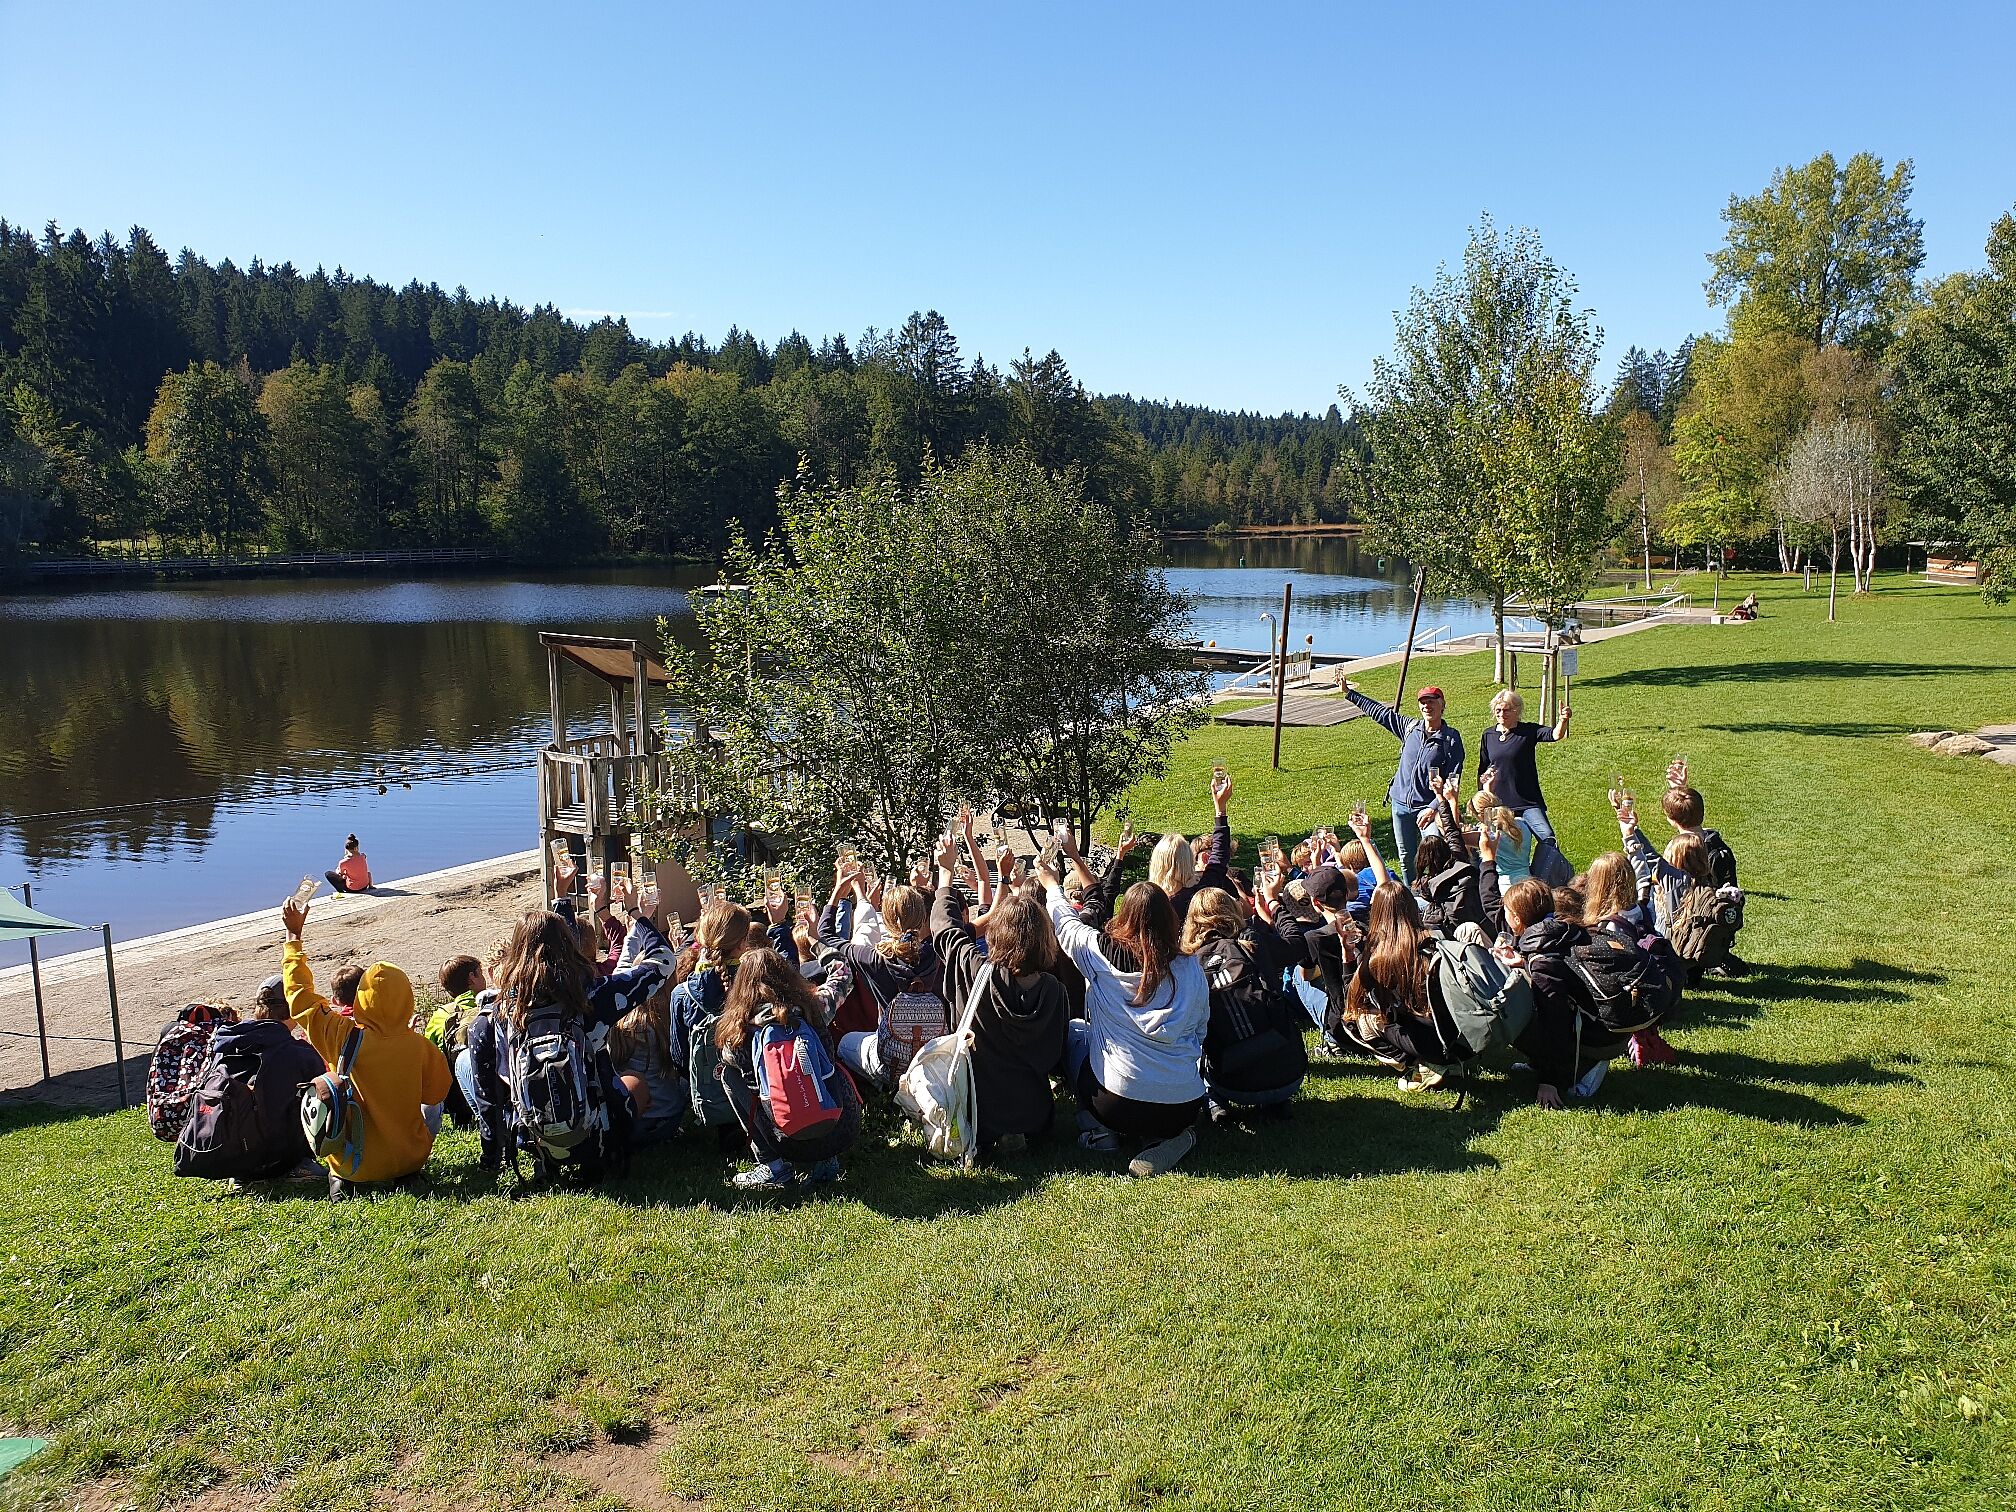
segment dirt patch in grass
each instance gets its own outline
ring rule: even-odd
[[[548,1459],[548,1467],[560,1474],[586,1483],[603,1495],[617,1500],[635,1512],[704,1512],[709,1504],[705,1499],[683,1497],[668,1490],[659,1463],[664,1443],[653,1433],[628,1441],[606,1440]]]

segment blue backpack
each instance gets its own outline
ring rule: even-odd
[[[717,1074],[722,1057],[713,1037],[721,1012],[718,1004],[710,1011],[702,994],[701,972],[697,970],[676,988],[671,1007],[676,1021],[692,1019],[685,1046],[690,1106],[695,1118],[704,1128],[738,1124],[734,1108]]]

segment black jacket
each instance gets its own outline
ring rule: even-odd
[[[972,1063],[981,1139],[991,1140],[1007,1134],[1034,1135],[1048,1130],[1054,1117],[1055,1104],[1050,1082],[1052,1072],[1061,1072],[1070,1006],[1064,986],[1048,972],[1020,980],[998,970],[990,973],[987,988],[975,1015]],[[935,893],[931,917],[932,945],[943,965],[945,998],[956,1026],[985,961],[965,916],[964,902],[956,889],[946,888]]]

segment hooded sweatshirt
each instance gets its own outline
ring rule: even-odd
[[[422,1117],[421,1107],[443,1102],[453,1081],[442,1052],[411,1027],[415,1001],[410,980],[400,968],[380,961],[365,970],[351,1016],[337,1012],[317,990],[301,942],[288,940],[283,955],[283,978],[290,1014],[331,1068],[338,1064],[349,1030],[360,1028],[363,1036],[352,1070],[353,1089],[364,1116],[363,1150],[354,1168],[335,1156],[328,1161],[332,1173],[346,1180],[369,1182],[396,1179],[421,1169],[434,1139]]]
[[[975,1013],[972,1062],[980,1135],[983,1140],[1007,1134],[1036,1135],[1052,1126],[1055,1104],[1049,1077],[1062,1069],[1069,1002],[1065,987],[1049,972],[1036,972],[1019,979],[997,969],[989,974],[986,991]],[[957,889],[942,888],[935,895],[931,918],[933,947],[944,962],[945,993],[956,1027],[986,960],[977,947]]]
[[[1119,967],[1104,955],[1101,933],[1080,921],[1059,886],[1046,887],[1046,904],[1061,946],[1087,979],[1086,1013],[1092,1031],[1088,1064],[1101,1086],[1118,1096],[1146,1103],[1179,1104],[1202,1100],[1206,1091],[1199,1064],[1203,1040],[1209,1021],[1209,989],[1196,957],[1177,955],[1152,997],[1144,1005],[1132,1002],[1141,985],[1140,972]]]

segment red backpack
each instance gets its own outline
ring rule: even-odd
[[[827,1087],[833,1066],[816,1034],[803,1022],[790,1026],[767,1024],[758,1031],[751,1051],[760,1095],[778,1137],[791,1140],[817,1134],[841,1119],[842,1109]]]
[[[238,1022],[239,1015],[231,1008],[197,1003],[185,1006],[161,1031],[146,1079],[144,1099],[150,1126],[157,1139],[175,1142],[189,1118],[192,1102],[203,1075],[212,1039],[219,1024]]]

